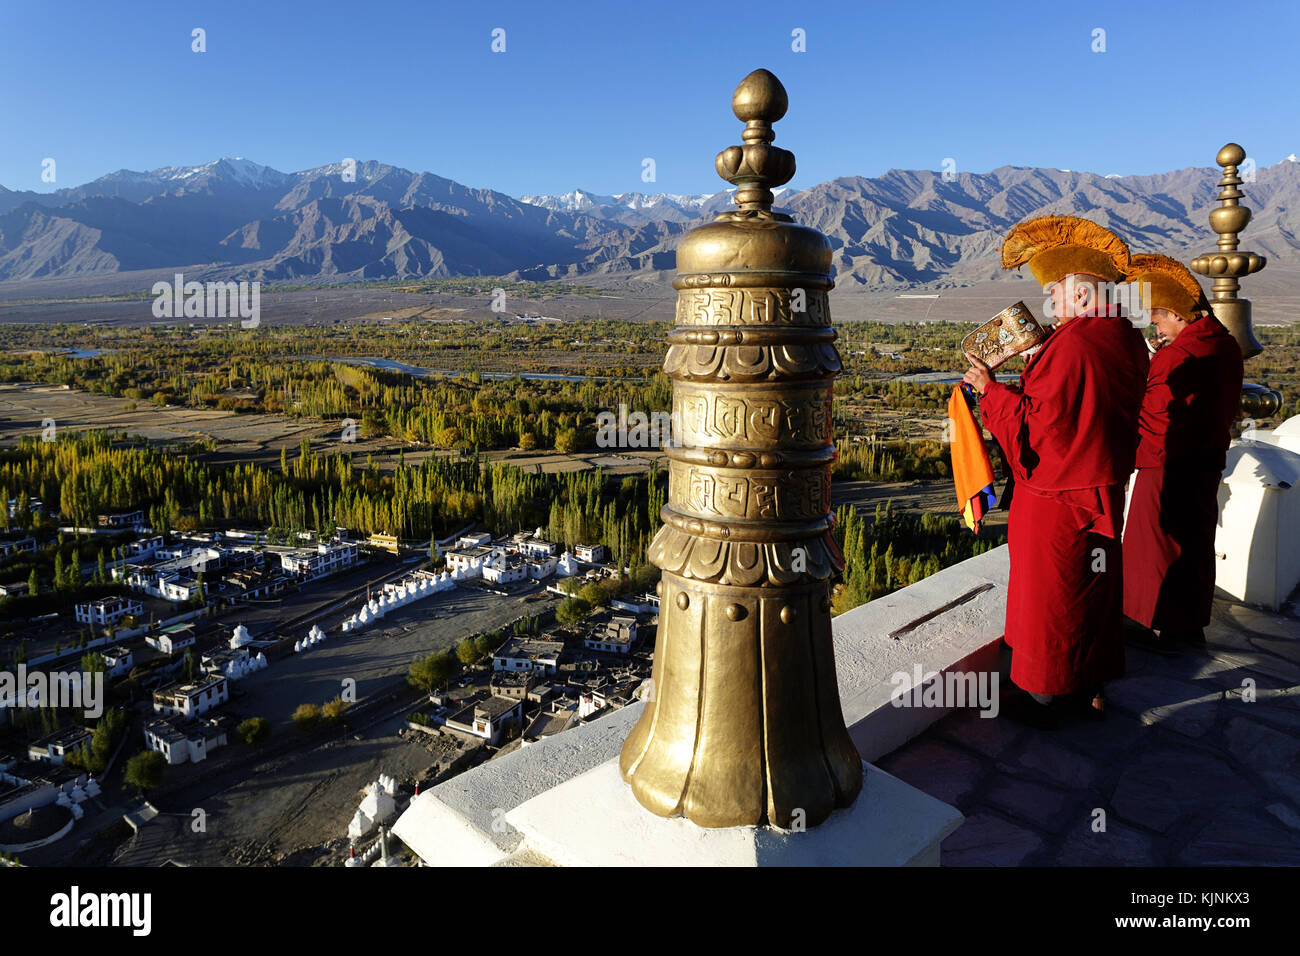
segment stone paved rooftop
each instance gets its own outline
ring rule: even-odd
[[[968,709],[954,712],[876,763],[879,767],[963,811],[967,822],[942,843],[942,865],[1300,865],[1300,615],[1267,613],[1221,599],[1216,601],[1205,649],[1185,649],[1168,656],[1128,646],[1128,676],[1108,686],[1108,716],[1102,723],[1075,720],[1054,731],[1036,731]],[[1105,813],[1105,832],[1093,831],[1098,808]],[[1255,701],[1244,699],[1248,681],[1254,681]]]

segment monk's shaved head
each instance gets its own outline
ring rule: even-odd
[[[1051,313],[1057,324],[1061,324],[1086,313],[1097,306],[1101,299],[1101,287],[1104,280],[1097,276],[1084,273],[1073,273],[1065,276],[1059,281],[1049,286]]]

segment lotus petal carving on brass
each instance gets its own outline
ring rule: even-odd
[[[830,532],[830,466],[835,456],[831,420],[832,384],[841,367],[827,306],[832,252],[826,237],[771,209],[773,188],[790,180],[795,170],[794,154],[774,146],[771,125],[786,112],[787,94],[773,74],[759,69],[742,81],[733,98],[733,111],[746,125],[741,144],[717,155],[718,173],[736,186],[736,209],[689,233],[678,246],[677,310],[664,367],[674,382],[674,438],[669,448],[669,492],[661,529],[649,549],[649,559],[663,571],[651,697],[621,752],[620,769],[640,804],[662,816],[683,815],[703,827],[816,824],[857,798],[863,766],[845,728],[836,681],[830,624],[829,579],[844,563]]]

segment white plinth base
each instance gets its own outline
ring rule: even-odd
[[[681,817],[661,818],[640,807],[619,772],[617,760],[611,760],[527,801],[507,813],[505,820],[524,835],[524,851],[563,866],[898,866],[939,864],[939,843],[965,819],[958,810],[865,763],[863,791],[851,807],[837,811],[822,824],[799,833],[768,827],[702,828]]]

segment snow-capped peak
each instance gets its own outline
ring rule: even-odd
[[[177,166],[163,167],[152,171],[149,175],[156,179],[167,181],[187,181],[209,174],[232,180],[241,185],[256,187],[281,183],[286,179],[286,175],[271,168],[240,157],[225,157],[197,166]]]
[[[618,206],[633,210],[643,210],[666,204],[684,211],[703,207],[711,199],[711,194],[651,194],[632,192],[609,195],[594,194],[579,188],[560,195],[526,195],[519,197],[522,202],[551,209],[572,212],[599,206],[613,207]]]

